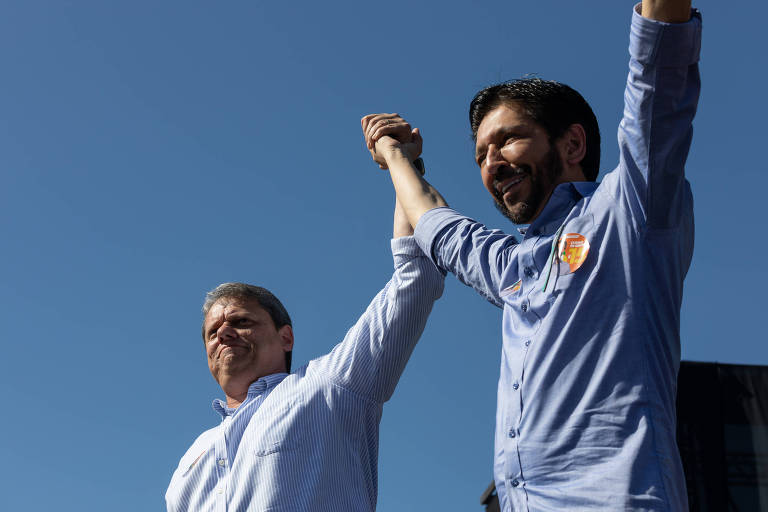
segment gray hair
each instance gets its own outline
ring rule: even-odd
[[[207,293],[202,309],[203,314],[205,318],[213,305],[219,300],[225,298],[232,298],[244,300],[252,299],[257,301],[260,307],[268,313],[277,330],[286,325],[293,326],[289,314],[283,305],[275,295],[265,288],[244,283],[236,282],[229,282],[223,283]],[[286,354],[286,371],[290,373],[292,352],[288,351]],[[203,323],[203,339],[205,339],[204,324],[205,320]]]

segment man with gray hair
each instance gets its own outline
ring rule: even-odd
[[[442,294],[444,277],[418,247],[409,224],[398,204],[395,209],[392,249],[395,273],[341,342],[332,351],[289,374],[294,338],[290,317],[280,301],[266,289],[241,283],[224,283],[208,293],[204,306],[203,337],[210,371],[223,390],[226,400],[214,400],[213,407],[222,419],[220,424],[199,436],[179,462],[165,496],[168,511],[254,511],[275,510],[306,511],[375,511],[377,495],[378,430],[384,402],[388,400],[424,327],[434,301]]]

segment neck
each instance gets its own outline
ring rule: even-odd
[[[217,379],[219,384],[227,399],[227,406],[232,409],[240,406],[247,398],[249,387],[260,378],[278,373],[285,372],[285,368],[280,368],[255,377],[252,375],[248,376],[230,375],[221,376]]]
[[[233,376],[226,376],[219,380],[219,383],[226,397],[227,405],[230,408],[236,408],[244,402],[247,397],[249,387],[255,380],[244,379]]]
[[[563,183],[572,182],[587,181],[584,173],[580,165],[575,166],[567,166],[563,171],[563,172],[556,182],[556,186]]]
[[[557,179],[549,191],[547,196],[540,204],[537,210],[528,223],[533,223],[539,216],[548,204],[555,189],[560,185],[564,183],[587,181],[580,167],[576,168],[570,168],[565,170]]]

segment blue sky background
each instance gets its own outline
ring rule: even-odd
[[[194,437],[218,421],[209,404],[221,392],[207,370],[200,333],[200,308],[205,291],[224,281],[239,280],[265,285],[282,299],[295,321],[297,366],[330,350],[391,274],[390,236],[393,194],[388,177],[371,162],[362,140],[359,118],[370,112],[397,111],[423,130],[428,176],[453,207],[494,227],[513,228],[496,212],[475,168],[466,117],[468,103],[475,91],[490,83],[531,73],[572,84],[591,102],[603,129],[603,169],[610,170],[617,160],[615,132],[621,114],[632,1],[336,2],[197,1],[31,1],[2,3],[0,10],[0,290],[4,369],[0,374],[2,451],[0,509],[35,511],[160,511],[171,472]],[[765,327],[768,239],[765,228],[768,167],[765,159],[767,4],[749,0],[739,3],[697,1],[704,14],[703,90],[688,167],[696,202],[697,240],[682,312],[683,358],[694,360],[768,365]],[[392,401],[385,406],[380,449],[379,511],[480,511],[479,496],[491,479],[492,435],[500,349],[500,312],[451,277]]]

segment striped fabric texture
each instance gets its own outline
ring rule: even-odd
[[[171,512],[192,511],[334,511],[372,511],[376,509],[379,425],[383,403],[389,399],[423,329],[434,302],[442,294],[444,277],[423,254],[412,237],[402,237],[391,241],[395,267],[394,275],[339,344],[329,354],[314,360],[290,374],[276,374],[262,377],[250,386],[247,399],[236,409],[228,409],[223,401],[215,400],[213,406],[221,416],[221,423],[198,437],[180,461],[166,493],[167,510]]]

